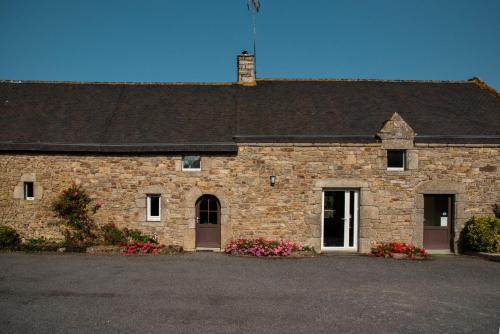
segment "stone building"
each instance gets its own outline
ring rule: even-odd
[[[100,223],[114,222],[120,227],[136,228],[158,235],[162,243],[183,245],[186,249],[219,248],[234,237],[258,237],[294,239],[323,251],[367,252],[372,243],[383,241],[404,241],[442,251],[457,251],[457,240],[466,220],[473,215],[490,214],[492,205],[500,202],[500,117],[499,94],[478,79],[466,81],[299,80],[255,79],[252,55],[241,54],[238,59],[238,83],[97,83],[0,81],[0,223],[15,227],[24,237],[60,237],[50,205],[54,198],[73,181],[80,183],[90,195],[105,202],[95,219]]]

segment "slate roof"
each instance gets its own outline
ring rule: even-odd
[[[342,80],[297,80],[259,79],[256,86],[242,86],[234,83],[218,84],[109,83],[30,82],[0,81],[0,151],[105,152],[139,153],[166,152],[237,152],[237,142],[374,142],[382,124],[396,111],[416,131],[416,142],[449,143],[500,143],[500,100],[497,93],[486,90],[475,81],[441,82],[418,81]]]

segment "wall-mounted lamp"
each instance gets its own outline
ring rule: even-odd
[[[275,186],[276,180],[276,176],[272,175],[274,176],[270,176],[270,184],[273,188]]]

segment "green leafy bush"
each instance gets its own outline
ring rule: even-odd
[[[127,240],[132,241],[143,243],[147,243],[150,242],[154,243],[157,242],[156,238],[148,235],[139,230],[135,229],[130,230],[126,228],[123,230]]]
[[[142,243],[157,243],[157,238],[148,235],[139,230],[135,229],[129,229],[125,228],[120,230],[114,223],[110,223],[101,227],[102,236],[105,244],[114,245],[124,243],[131,241]]]
[[[18,234],[15,229],[7,226],[0,225],[0,249],[5,248],[12,249],[17,247],[20,241],[19,235]]]
[[[33,238],[27,239],[23,245],[22,246],[22,250],[30,252],[38,252],[53,251],[57,251],[58,248],[63,247],[64,247],[64,244],[50,240],[49,240],[42,236],[42,237]]]
[[[500,252],[500,219],[490,216],[485,216],[483,217],[473,217],[467,222],[463,233],[464,237],[465,247],[470,250],[482,252],[490,252],[488,253]]]
[[[124,231],[124,230],[119,229],[114,223],[109,223],[101,227],[101,230],[103,235],[104,243],[110,245],[114,245],[118,243],[126,242],[127,241],[127,237]]]
[[[73,183],[68,189],[64,190],[62,194],[52,203],[52,208],[58,216],[63,219],[63,233],[65,236],[67,243],[74,244],[91,243],[96,237],[94,232],[96,226],[90,214],[95,214],[102,205],[103,204],[99,201],[92,205],[92,200],[80,186]]]

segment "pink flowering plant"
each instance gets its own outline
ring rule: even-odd
[[[229,241],[224,248],[225,254],[236,255],[248,255],[260,257],[263,256],[290,256],[292,252],[299,251],[303,249],[302,245],[298,242],[292,242],[288,240],[269,240],[262,238],[241,238]]]
[[[52,209],[58,217],[62,218],[63,232],[68,242],[74,243],[89,242],[96,238],[95,232],[96,226],[92,217],[102,206],[102,202],[98,200],[94,202],[92,198],[78,185],[74,183],[56,198],[52,204]]]
[[[395,254],[404,254],[405,257],[412,259],[425,257],[429,256],[428,252],[426,248],[420,248],[408,243],[401,242],[387,242],[385,243],[381,243],[372,248],[370,253],[368,254],[369,256],[384,257],[395,257]]]

